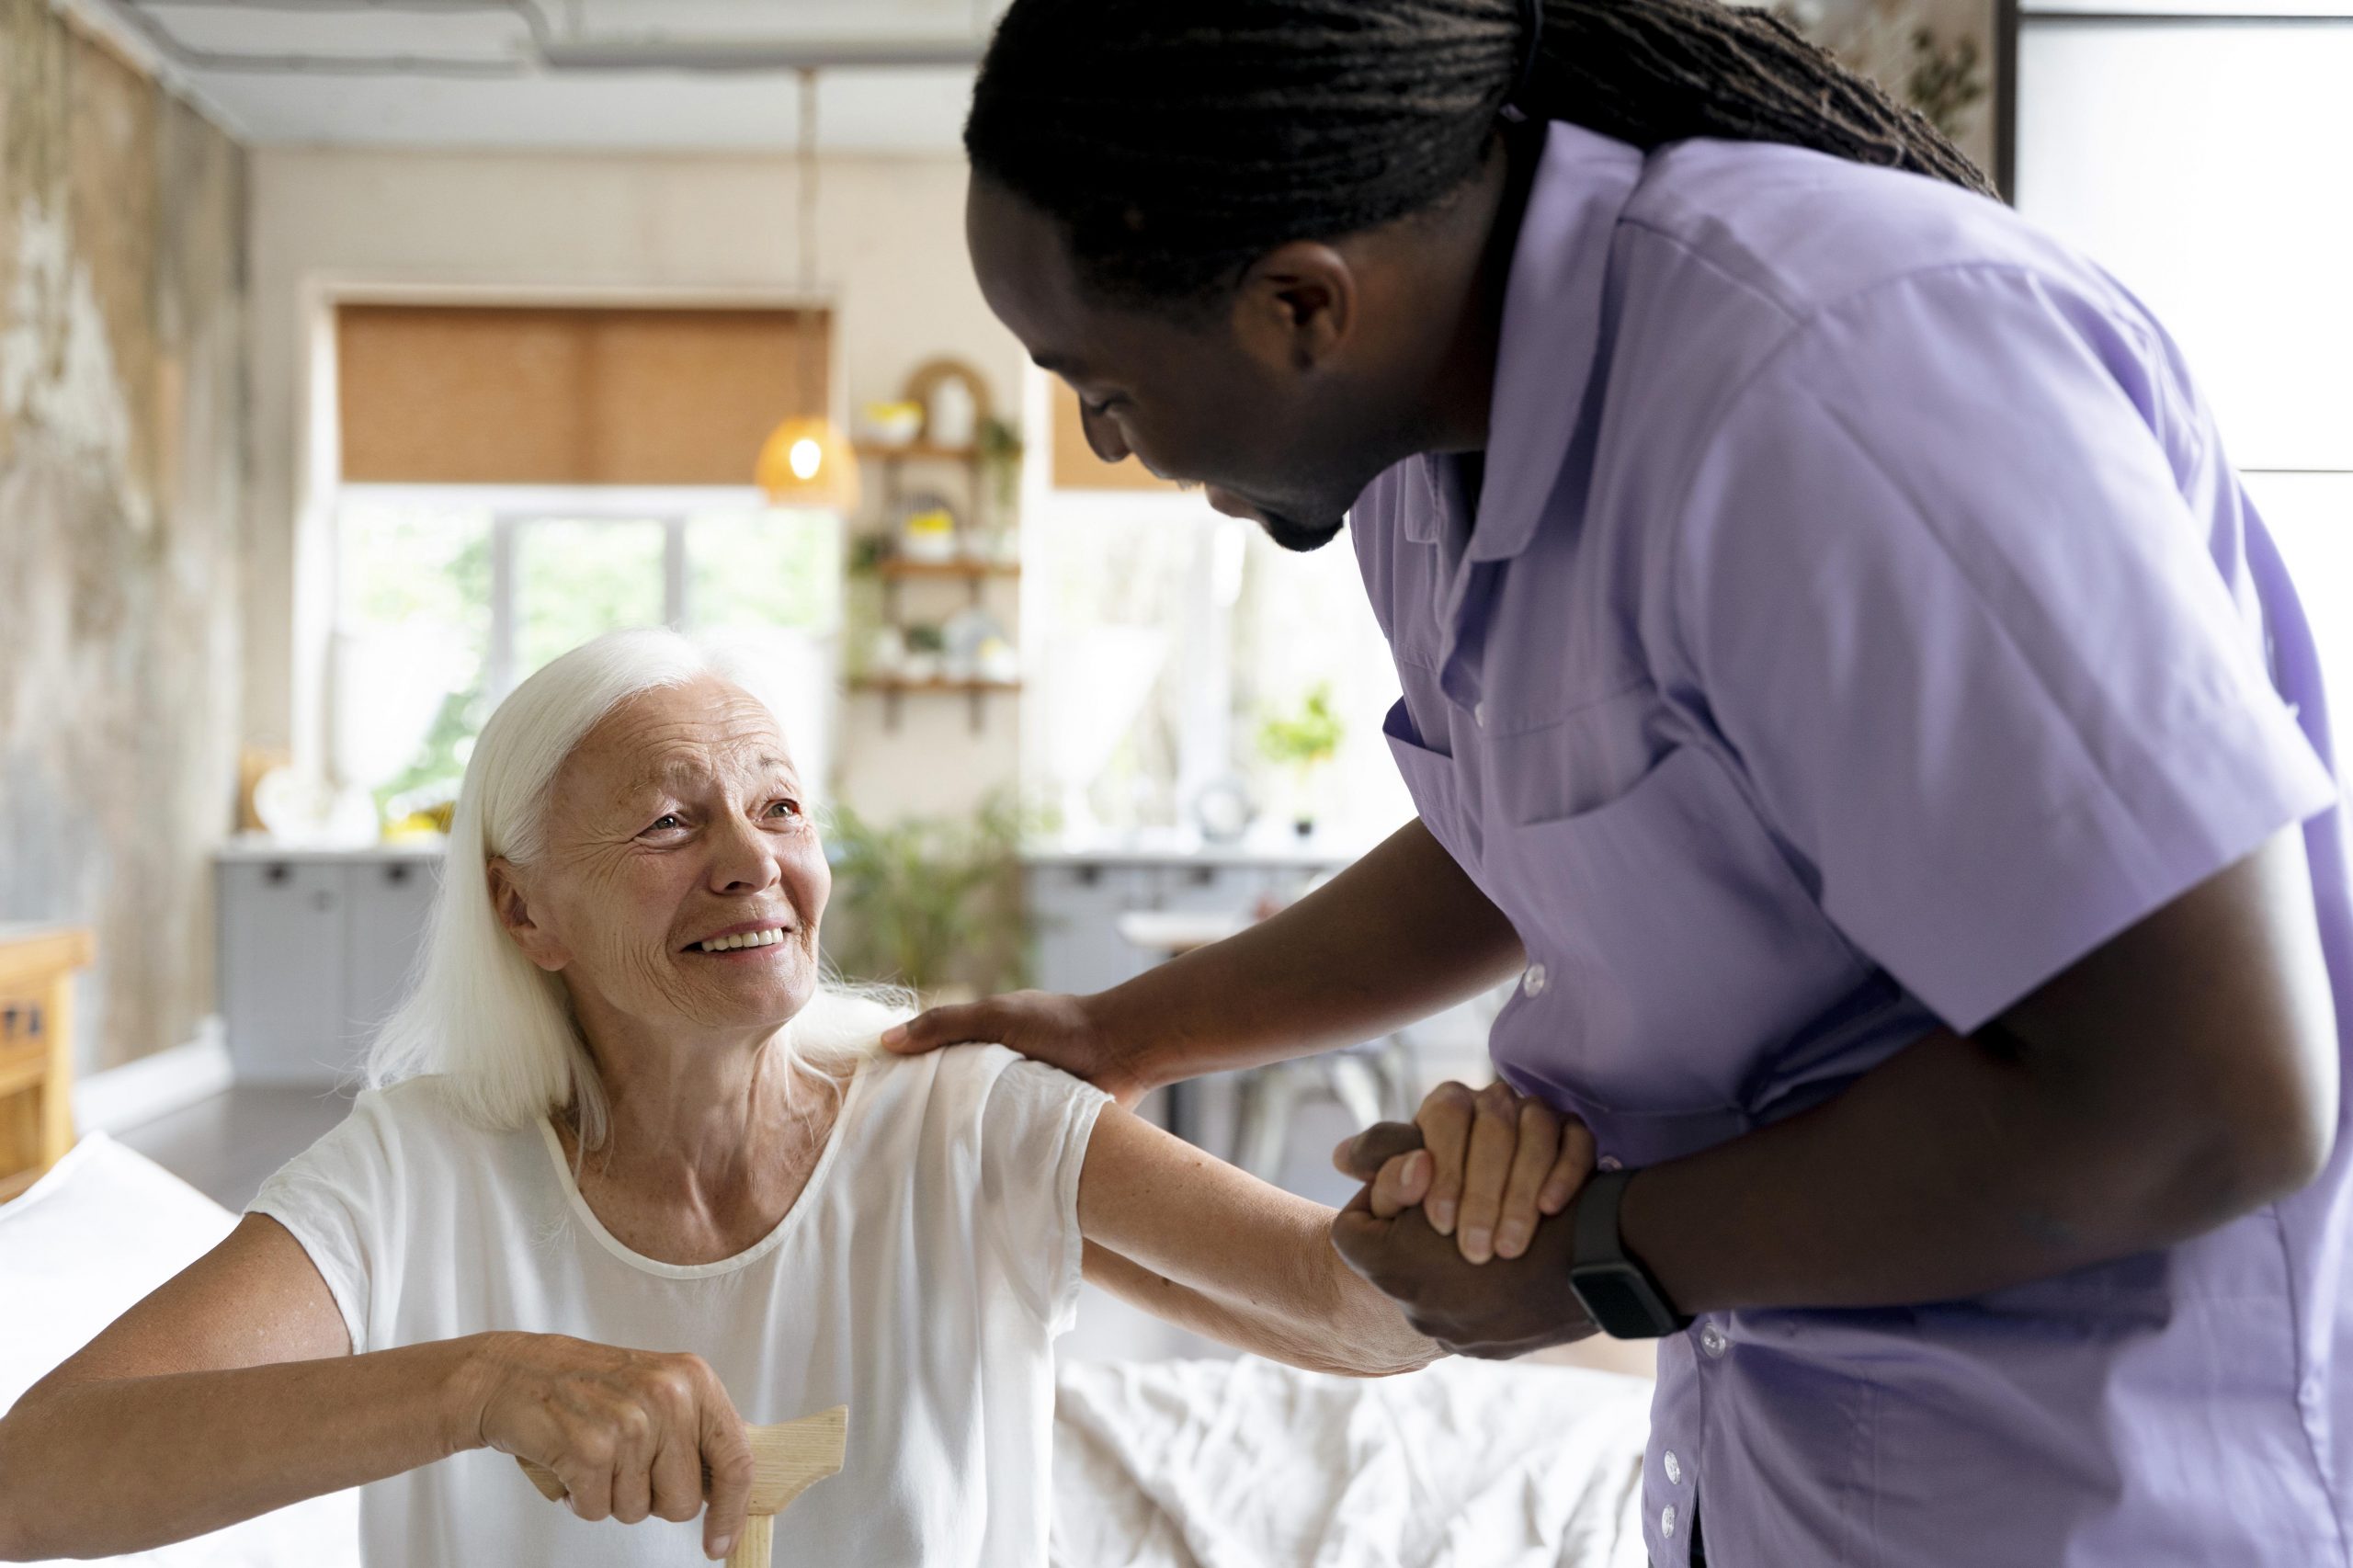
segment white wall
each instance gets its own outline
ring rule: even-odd
[[[456,153],[264,149],[252,153],[249,333],[254,440],[244,704],[248,744],[278,747],[313,744],[319,715],[315,653],[328,601],[324,515],[303,498],[329,461],[305,454],[313,331],[335,292],[437,286],[540,291],[703,291],[787,296],[798,283],[797,201],[790,157]],[[982,369],[1000,410],[1017,408],[1025,355],[986,311],[969,270],[961,226],[965,171],[961,156],[829,156],[823,160],[816,280],[835,308],[846,407],[895,394],[910,369],[933,355],[954,354]],[[871,814],[962,810],[988,787],[1015,779],[1015,705],[995,699],[984,734],[972,736],[961,700],[910,699],[898,732],[885,733],[880,700],[859,697],[847,702],[838,748],[842,797]]]

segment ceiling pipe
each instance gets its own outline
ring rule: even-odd
[[[578,72],[783,73],[816,70],[965,67],[978,64],[983,53],[981,40],[960,38],[947,40],[749,40],[635,41],[615,40],[553,41],[540,45],[540,56],[551,70]]]
[[[153,13],[189,0],[98,0],[104,8],[137,32],[155,52],[183,71],[256,74],[393,75],[498,79],[545,74],[791,74],[813,70],[956,68],[978,65],[985,45],[977,38],[810,40],[635,40],[557,39],[534,0],[329,0],[323,6],[297,0],[224,0],[229,7],[260,10],[329,9],[360,13],[501,14],[520,18],[529,34],[527,50],[511,56],[284,54],[203,50],[187,44]]]

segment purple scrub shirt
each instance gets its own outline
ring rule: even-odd
[[[1379,477],[1351,514],[1359,562],[1404,687],[1386,731],[1425,823],[1522,933],[1529,965],[1492,1040],[1504,1075],[1591,1124],[1605,1165],[1636,1167],[1695,1153],[1822,1102],[1939,1023],[1972,1031],[2103,942],[2291,824],[2303,823],[2339,1017],[2353,1020],[2353,926],[2320,684],[2303,615],[2179,354],[2149,313],[2112,278],[1995,203],[1943,184],[1778,145],[1692,141],[1654,152],[1553,124],[1510,275],[1484,480],[1473,510],[1453,459],[1412,459]],[[1644,1483],[1648,1551],[1659,1565],[1685,1564],[1697,1508],[1711,1568],[2308,1567],[2346,1563],[2353,1407],[2334,1360],[2345,1340],[2347,1138],[2313,1187],[2185,1245],[1971,1299],[1899,1309],[1714,1313],[1664,1342]]]

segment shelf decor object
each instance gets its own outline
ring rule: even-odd
[[[836,1408],[775,1426],[747,1426],[745,1432],[753,1454],[754,1473],[745,1528],[725,1558],[727,1568],[771,1568],[773,1546],[773,1518],[813,1484],[841,1472],[846,1452],[847,1407]],[[550,1502],[561,1502],[568,1493],[554,1471],[518,1457],[517,1463],[533,1484]]]
[[[849,444],[829,416],[801,414],[784,419],[765,440],[755,463],[755,481],[774,505],[848,513],[856,507],[858,476]],[[796,165],[796,194],[799,199],[800,289],[804,298],[813,299],[816,292],[817,72],[805,66],[799,73],[801,123]],[[822,400],[823,392],[813,398],[808,333],[800,334],[796,363],[799,407],[809,408]]]

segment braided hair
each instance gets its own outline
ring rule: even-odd
[[[1690,136],[1779,142],[1932,176],[1991,196],[1987,178],[1932,125],[1767,12],[1705,0],[1016,0],[1005,14],[982,67],[964,138],[974,168],[1064,223],[1089,283],[1114,298],[1163,305],[1211,296],[1267,251],[1291,240],[1353,233],[1434,208],[1478,170],[1507,100],[1530,120],[1568,119],[1645,149]],[[1528,58],[1530,5],[1542,5],[1537,55]]]

